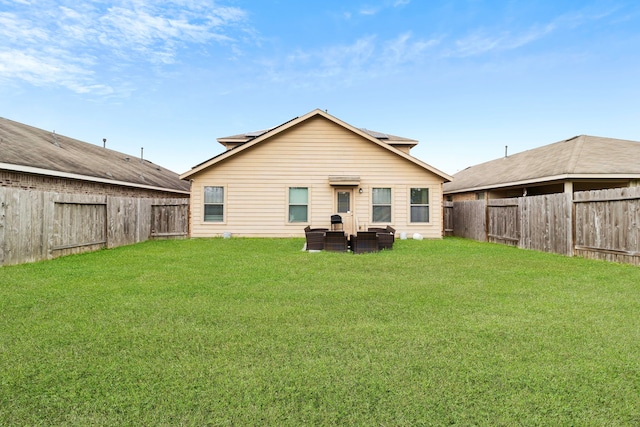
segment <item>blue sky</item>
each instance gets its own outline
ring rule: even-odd
[[[640,3],[635,0],[490,1],[388,0],[347,1],[257,0],[119,0],[110,2],[65,0],[0,0],[0,116],[100,145],[105,137],[109,148],[136,156],[144,146],[145,158],[180,173],[223,151],[217,137],[272,127],[319,107],[355,126],[420,140],[412,155],[451,175],[465,167],[503,156],[506,144],[511,154],[582,134],[640,140]]]

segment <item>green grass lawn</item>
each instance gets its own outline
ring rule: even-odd
[[[170,425],[363,425],[367,426],[464,425],[640,425],[640,271],[638,267],[572,258],[447,237],[441,241],[397,241],[393,251],[361,255],[302,252],[303,239],[227,239],[159,241],[25,265],[0,268],[0,425]]]

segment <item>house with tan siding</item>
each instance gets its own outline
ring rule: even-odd
[[[405,232],[410,236],[417,232],[426,238],[442,238],[442,185],[452,177],[410,155],[410,150],[418,141],[354,127],[323,111],[317,109],[281,125],[267,130],[218,138],[219,142],[227,148],[225,152],[194,167],[179,177],[191,181],[191,201],[190,232],[192,237],[214,237],[230,233],[234,236],[255,237],[302,237],[306,226],[317,228],[330,228],[332,215],[340,215],[345,232],[352,233],[372,227],[392,226],[399,233]]]

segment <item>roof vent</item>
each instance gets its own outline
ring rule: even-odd
[[[56,146],[59,147],[60,147],[60,144],[58,143],[58,139],[54,129],[54,131],[53,130],[52,135],[53,141],[51,143]]]

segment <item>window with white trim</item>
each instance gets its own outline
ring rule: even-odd
[[[218,186],[204,186],[204,222],[224,222],[224,187]]]
[[[412,223],[417,223],[422,222],[424,223],[429,222],[429,188],[411,188],[410,193],[410,218]]]
[[[391,222],[391,188],[372,188],[372,223],[378,223]]]
[[[308,222],[308,187],[289,187],[289,222]]]

